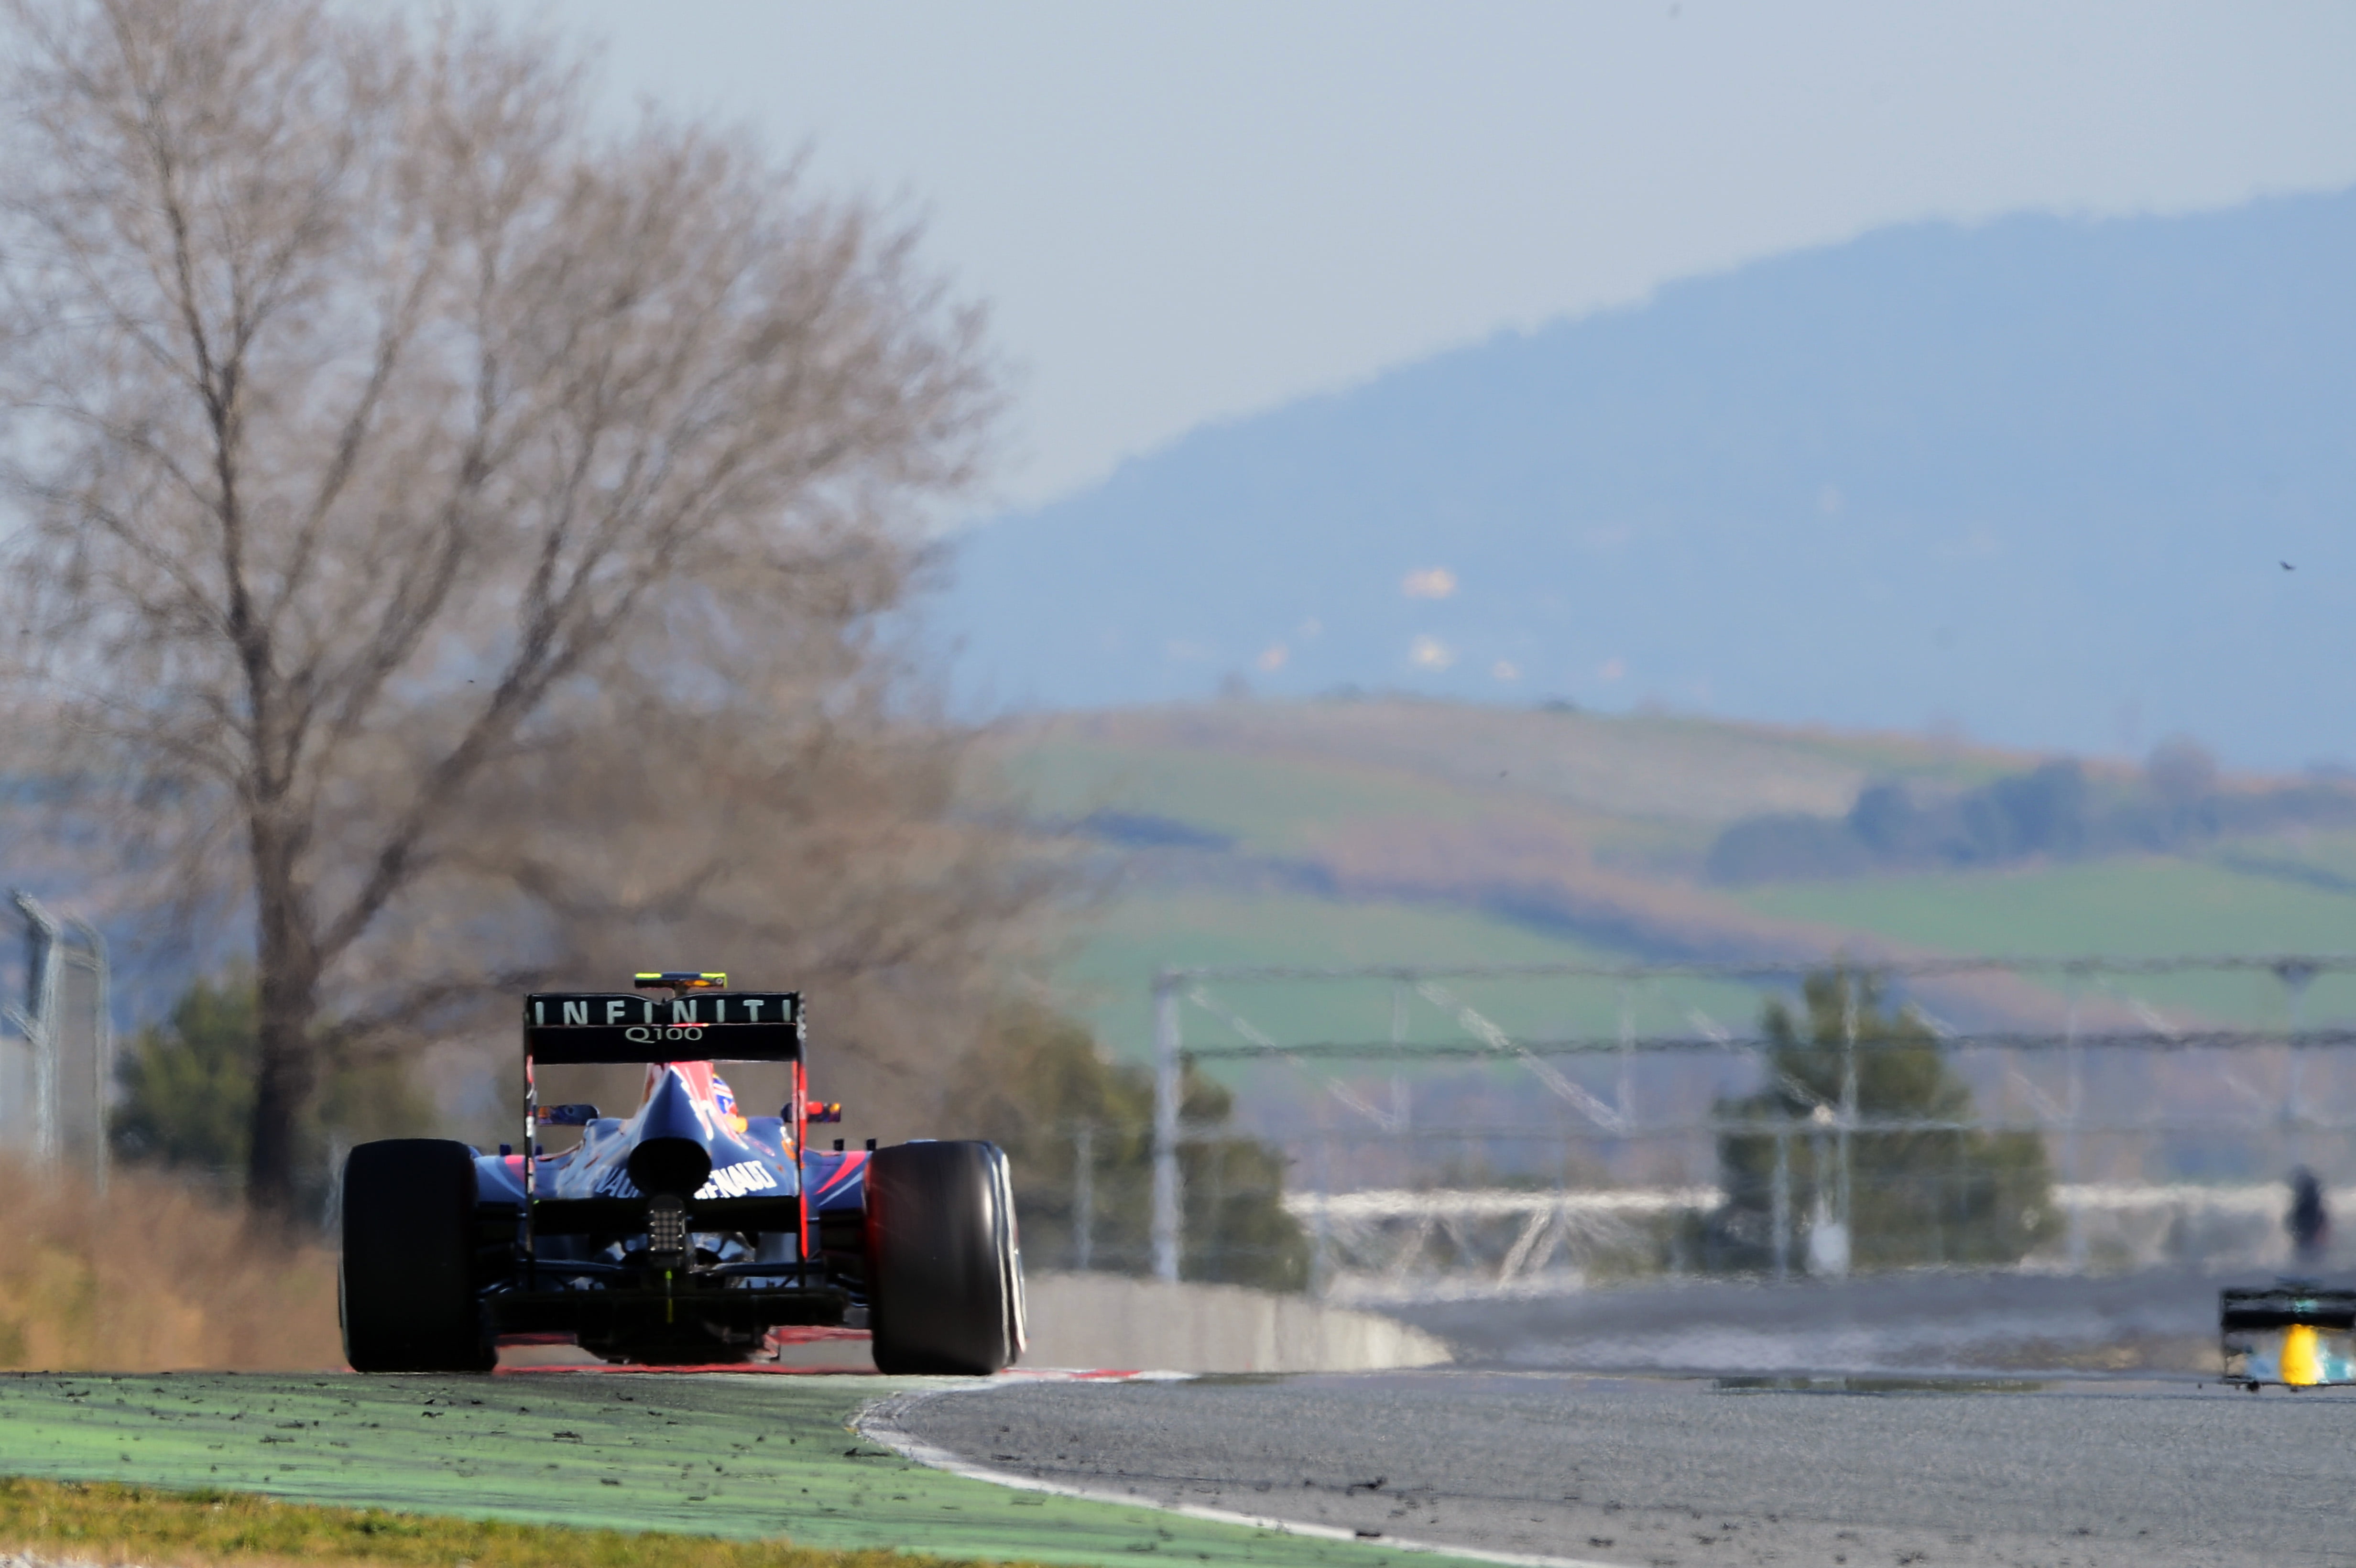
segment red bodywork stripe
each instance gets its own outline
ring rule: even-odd
[[[818,1196],[822,1197],[846,1182],[863,1164],[869,1157],[867,1151],[851,1151],[844,1156],[845,1162],[834,1176],[819,1189]]]

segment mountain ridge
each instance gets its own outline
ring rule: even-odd
[[[2195,732],[2238,763],[2281,767],[2356,751],[2336,715],[2356,693],[2340,628],[2356,611],[2355,304],[2337,284],[2356,262],[2356,192],[2183,217],[1908,226],[1665,287],[1645,303],[1451,350],[1346,389],[1198,431],[1066,499],[968,534],[943,621],[964,643],[960,683],[1018,707],[1079,708],[1204,696],[1223,682],[1291,697],[1353,684],[1516,704],[1547,694],[1620,711],[1647,700],[1726,716],[1849,727],[1951,728],[2042,749],[2136,751],[2173,731]]]

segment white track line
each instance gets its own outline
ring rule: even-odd
[[[978,1380],[948,1386],[910,1391],[866,1405],[851,1424],[853,1431],[916,1463],[958,1476],[1011,1488],[1106,1504],[1150,1509],[1202,1520],[1346,1542],[1360,1546],[1445,1555],[1523,1568],[1626,1568],[1595,1560],[1505,1552],[1384,1534],[1374,1538],[1361,1537],[1353,1530],[1190,1504],[1161,1503],[1130,1494],[1065,1484],[979,1464],[909,1435],[897,1424],[897,1416],[917,1404],[944,1395],[987,1391],[1002,1383]],[[1181,1381],[1186,1374],[1137,1373],[1119,1381]]]

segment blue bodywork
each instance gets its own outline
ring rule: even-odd
[[[493,1333],[570,1335],[598,1354],[639,1360],[728,1360],[755,1352],[772,1327],[862,1323],[865,1307],[864,1229],[866,1150],[798,1152],[787,1117],[735,1115],[733,1097],[708,1061],[649,1063],[647,1093],[632,1116],[587,1118],[576,1147],[533,1157],[531,1202],[526,1202],[524,1155],[518,1153],[477,1156],[477,1215],[483,1241],[512,1260],[497,1270],[482,1298]],[[684,1244],[677,1253],[655,1253],[648,1215],[667,1204],[679,1211]]]
[[[587,1172],[601,1172],[599,1179],[612,1179],[613,1166],[598,1157],[603,1145],[625,1152],[630,1146],[622,1119],[606,1117],[588,1123],[578,1148],[539,1157],[536,1179],[542,1199],[576,1195],[567,1190]],[[811,1151],[800,1162],[809,1180],[812,1215],[862,1212],[867,1151]],[[795,1165],[787,1151],[788,1139],[783,1117],[749,1117],[746,1132],[729,1154],[744,1151],[730,1165],[763,1161],[785,1194],[797,1192]],[[477,1159],[478,1191],[483,1201],[519,1204],[524,1200],[522,1155],[479,1155]],[[699,1190],[698,1197],[723,1195],[716,1184]],[[611,1195],[634,1196],[634,1189]],[[618,1184],[628,1187],[626,1172]]]

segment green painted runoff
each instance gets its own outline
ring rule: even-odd
[[[871,1401],[924,1384],[922,1380],[763,1374],[535,1372],[491,1377],[213,1374],[130,1375],[27,1373],[0,1375],[0,1472],[54,1479],[107,1479],[179,1489],[219,1488],[304,1501],[477,1518],[737,1537],[786,1537],[799,1544],[1080,1564],[1132,1563],[1142,1554],[1211,1563],[1354,1568],[1463,1560],[1186,1519],[1172,1513],[1021,1491],[920,1467],[857,1436],[846,1424]]]

